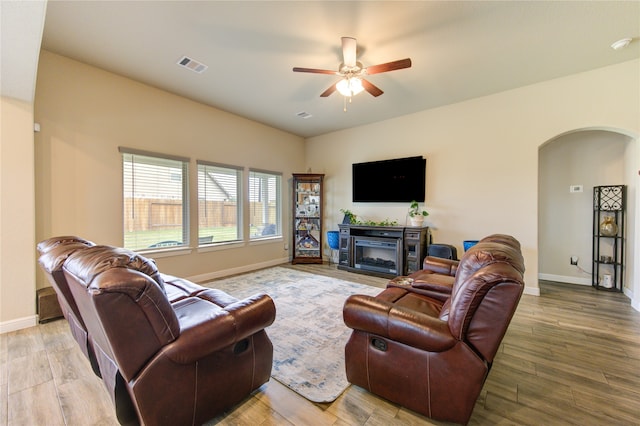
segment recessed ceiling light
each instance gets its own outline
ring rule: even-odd
[[[611,44],[611,48],[615,50],[620,50],[628,46],[632,40],[632,38],[623,38]]]

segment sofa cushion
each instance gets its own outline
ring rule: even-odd
[[[92,247],[83,253],[83,261],[75,265],[74,270],[74,274],[88,285],[93,281],[94,277],[107,270],[113,268],[124,268],[138,271],[148,276],[156,282],[164,294],[166,294],[162,277],[158,270],[154,261],[127,249],[116,247],[100,245]]]
[[[504,244],[510,246],[515,249],[519,251],[521,250],[521,246],[519,241],[512,236],[505,234],[493,234],[483,238],[480,242],[494,242]]]
[[[170,275],[168,274],[160,273],[161,279],[163,280],[165,292],[169,301],[173,303],[183,299],[187,297],[194,296],[205,290],[205,288],[188,280]]]
[[[481,241],[467,251],[460,261],[456,275],[456,283],[453,290],[454,293],[456,288],[461,283],[467,279],[480,269],[488,265],[495,263],[507,263],[511,265],[523,275],[525,270],[523,257],[519,250],[509,245],[497,242]]]
[[[61,245],[72,244],[78,244],[83,245],[87,247],[96,245],[94,243],[85,239],[79,237],[73,236],[62,236],[60,237],[54,237],[44,240],[37,244],[37,249],[40,254],[43,254]]]
[[[45,272],[51,274],[61,270],[64,263],[71,254],[78,250],[86,249],[88,246],[81,242],[67,242],[69,243],[58,244],[44,247],[41,255],[38,260]]]

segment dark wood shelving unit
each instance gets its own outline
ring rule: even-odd
[[[293,205],[292,254],[292,264],[305,263],[323,263],[322,253],[323,241],[323,225],[322,221],[323,207],[323,186],[324,174],[293,174]]]

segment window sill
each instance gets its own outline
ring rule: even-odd
[[[193,249],[190,247],[179,247],[175,248],[158,250],[144,250],[136,251],[142,255],[155,258],[162,258],[176,256],[188,255],[192,253]]]
[[[244,246],[246,244],[242,241],[232,241],[228,242],[224,242],[207,245],[201,246],[197,248],[197,253],[203,253],[223,250],[237,248]]]
[[[253,239],[249,241],[249,245],[258,245],[275,243],[279,242],[283,242],[284,240],[282,235],[277,235],[279,236],[269,237],[262,237]]]

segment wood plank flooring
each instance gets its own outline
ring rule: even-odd
[[[523,296],[470,420],[470,425],[640,425],[640,313],[631,308],[629,300],[623,294],[597,291],[589,287],[546,282],[541,282],[541,297]],[[111,402],[100,380],[94,376],[88,363],[71,337],[66,321],[59,320],[0,336],[0,425],[117,425]],[[331,404],[318,404],[309,402],[272,379],[235,408],[208,423],[226,425],[442,425],[446,423],[432,421],[353,386]],[[282,265],[288,267],[383,288],[388,280],[338,270],[332,265]]]

